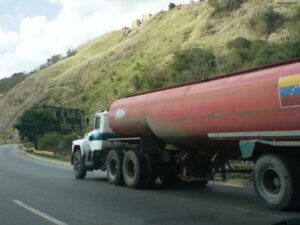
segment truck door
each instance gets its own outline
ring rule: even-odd
[[[94,120],[94,129],[93,131],[89,133],[89,138],[90,148],[92,151],[97,150],[101,150],[101,135],[100,131],[101,123],[101,118],[100,116],[96,116]]]

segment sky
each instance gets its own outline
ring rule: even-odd
[[[73,49],[85,42],[110,31],[117,30],[125,26],[129,26],[134,19],[138,19],[144,14],[152,13],[153,14],[161,10],[167,10],[170,0],[0,0],[0,79],[6,77],[18,72],[29,72],[37,68],[53,55],[60,54],[64,55],[69,49]],[[189,3],[191,0],[172,0],[174,4],[182,4]]]

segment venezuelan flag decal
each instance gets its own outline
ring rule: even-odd
[[[284,107],[300,106],[300,75],[294,75],[292,76],[284,77],[279,79],[279,92],[280,96],[281,106]]]

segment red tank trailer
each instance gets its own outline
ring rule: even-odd
[[[190,140],[201,146],[202,141],[229,140],[241,140],[259,138],[274,140],[299,139],[300,135],[300,62],[293,62],[274,65],[260,70],[254,70],[226,76],[202,82],[197,82],[144,93],[116,101],[112,105],[109,112],[110,126],[118,134],[125,137],[156,137],[163,140],[167,143],[182,143],[182,146],[190,146]]]
[[[253,176],[255,189],[262,202],[270,208],[282,209],[298,204],[299,190],[297,179],[300,173],[300,60],[296,60],[226,75],[208,80],[180,85],[137,94],[116,101],[111,105],[109,113],[109,122],[111,129],[121,137],[159,140],[162,144],[158,149],[165,149],[168,144],[176,145],[178,152],[182,153],[180,160],[181,168],[177,172],[182,179],[194,177],[202,179],[202,184],[206,183],[205,178],[212,176],[218,171],[222,171],[225,179],[225,171],[231,167],[226,165],[228,159],[237,158],[256,161]]]

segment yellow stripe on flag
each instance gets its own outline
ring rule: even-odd
[[[300,75],[292,75],[294,76],[290,76],[284,77],[279,79],[279,87],[284,88],[282,87],[286,87],[300,85]]]

